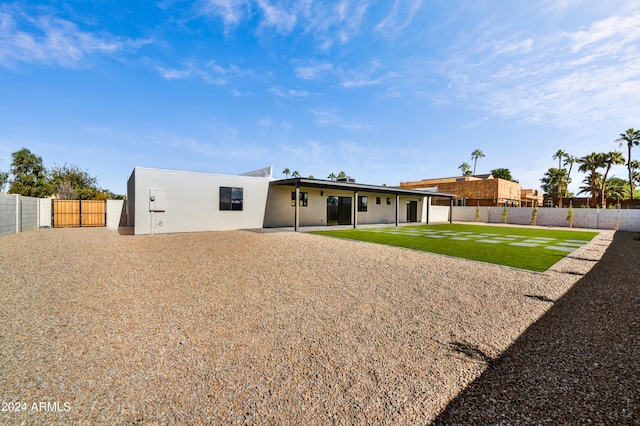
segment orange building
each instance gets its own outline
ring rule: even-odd
[[[399,187],[410,189],[432,189],[437,191],[456,195],[456,204],[474,206],[494,206],[498,205],[505,206],[536,206],[542,204],[542,194],[540,190],[522,189],[519,183],[499,178],[495,178],[490,174],[482,175],[464,176],[430,179],[408,182],[401,182]]]

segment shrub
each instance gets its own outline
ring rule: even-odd
[[[574,211],[572,205],[570,205],[567,211],[567,215],[566,220],[568,221],[570,229],[572,227],[572,223],[574,218]]]
[[[508,217],[509,212],[507,207],[504,207],[502,214],[502,223],[507,223]]]
[[[535,206],[532,212],[531,223],[531,225],[536,225],[537,221],[538,213],[538,208],[536,207]]]

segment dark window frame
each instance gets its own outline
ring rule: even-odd
[[[368,196],[358,196],[358,212],[367,212],[368,210]]]
[[[219,189],[219,211],[243,211],[244,198],[243,189],[242,187],[225,187],[221,186]]]
[[[299,202],[300,207],[307,207],[308,205],[308,192],[302,192],[301,190],[299,197]],[[295,191],[291,191],[291,206],[295,206]]]

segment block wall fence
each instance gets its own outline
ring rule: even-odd
[[[0,194],[0,237],[7,235],[40,228],[48,228],[52,226],[51,218],[52,214],[51,199],[46,199],[22,196],[14,194]],[[107,200],[107,229],[117,229],[123,220],[123,216],[124,200]]]
[[[636,232],[640,232],[640,209],[607,209],[573,208],[574,215],[573,222],[573,228],[603,229]],[[537,226],[570,227],[567,218],[569,208],[538,208]],[[513,207],[508,209],[508,218],[506,224],[530,225],[533,212],[533,208],[525,208]],[[502,223],[502,219],[504,207],[480,207],[480,223]],[[476,207],[469,206],[463,207],[454,206],[453,211],[453,221],[466,222],[476,222]]]

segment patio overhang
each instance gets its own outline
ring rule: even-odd
[[[433,197],[442,198],[448,198],[450,207],[449,216],[449,222],[452,222],[452,217],[453,199],[456,198],[456,194],[442,193],[436,191],[374,185],[343,181],[332,181],[320,179],[302,178],[288,178],[286,179],[274,180],[270,182],[270,186],[290,186],[295,188],[296,192],[295,200],[298,200],[300,188],[314,188],[326,190],[339,190],[352,191],[354,194],[354,199],[357,200],[358,193],[364,192],[391,195],[395,195],[396,199],[396,227],[398,224],[398,216],[399,200],[400,196],[410,196],[427,197],[429,200]],[[298,223],[299,215],[299,203],[295,204],[295,230],[298,231],[299,227]],[[355,210],[356,203],[354,203],[354,217],[353,226],[357,228],[357,210]]]

